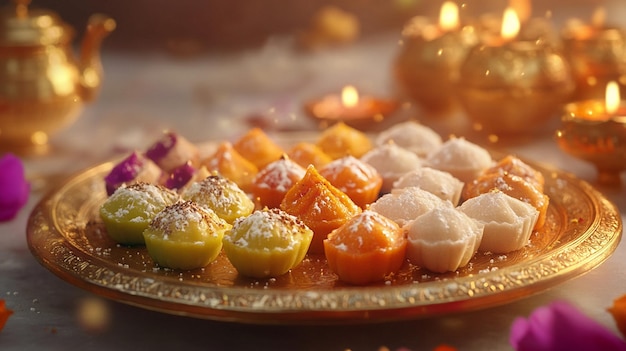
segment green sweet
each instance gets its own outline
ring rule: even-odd
[[[216,259],[221,250],[224,232],[230,229],[231,225],[221,219],[213,212],[190,201],[181,201],[167,207],[158,214],[143,233],[148,253],[159,266],[174,269],[188,270],[204,267]]]
[[[210,209],[227,222],[233,224],[236,219],[251,214],[255,207],[254,203],[243,190],[240,189],[233,181],[218,175],[212,175],[199,182],[194,183],[184,191],[182,195],[183,199],[195,202]]]
[[[142,182],[123,187],[118,188],[101,206],[99,211],[109,236],[118,243],[128,245],[140,245],[144,244],[143,232],[148,226],[154,217],[167,206],[172,204],[180,199],[178,194],[161,186],[147,183]]]

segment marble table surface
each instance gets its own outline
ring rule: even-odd
[[[278,38],[264,47],[241,53],[178,58],[159,53],[104,52],[106,79],[99,99],[85,108],[77,122],[52,137],[49,149],[41,154],[23,156],[32,191],[28,204],[13,221],[0,223],[0,297],[14,313],[0,334],[0,350],[66,350],[80,347],[85,350],[134,349],[181,349],[240,350],[253,349],[286,350],[377,350],[381,347],[429,350],[444,342],[463,350],[510,350],[508,339],[511,322],[518,316],[527,316],[536,308],[556,300],[566,300],[606,327],[617,332],[613,319],[606,310],[616,298],[626,293],[626,247],[621,243],[610,258],[598,267],[580,276],[534,295],[500,306],[424,319],[382,323],[327,325],[255,325],[197,319],[156,312],[106,299],[76,287],[59,278],[38,263],[29,250],[26,240],[26,226],[30,212],[43,196],[71,174],[130,150],[147,146],[165,129],[174,129],[196,142],[220,138],[232,138],[259,121],[251,116],[265,116],[263,122],[271,129],[315,129],[315,124],[302,113],[303,102],[351,83],[368,93],[390,96],[394,90],[390,66],[397,49],[395,40],[383,36],[336,51],[305,54],[291,50],[289,41]],[[620,209],[622,221],[626,220],[626,181],[622,173],[622,187],[608,187],[596,183],[594,168],[561,152],[549,132],[530,140],[505,147],[524,158],[563,170],[591,183]],[[90,308],[107,312],[109,322],[104,326],[91,323],[80,313]]]

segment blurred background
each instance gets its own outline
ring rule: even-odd
[[[105,44],[109,48],[137,50],[175,48],[192,50],[232,50],[263,45],[268,38],[298,33],[310,25],[311,18],[316,11],[327,5],[335,6],[355,15],[360,22],[361,36],[365,37],[382,32],[399,31],[409,18],[418,14],[436,16],[443,1],[421,0],[324,0],[303,1],[283,0],[187,0],[171,1],[167,0],[99,1],[69,0],[32,0],[31,6],[52,9],[81,33],[88,16],[95,12],[102,12],[116,19],[118,27]],[[595,7],[604,6],[610,9],[607,13],[608,22],[623,18],[624,10],[615,11],[626,7],[623,0],[550,0],[532,2],[533,16],[552,15],[555,20],[571,16],[588,19]],[[488,12],[502,12],[510,0],[468,0],[460,3],[464,4],[461,15],[471,16]]]

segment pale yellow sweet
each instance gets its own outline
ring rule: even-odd
[[[183,199],[195,202],[202,206],[205,206],[214,212],[221,218],[231,224],[238,218],[249,215],[253,211],[255,206],[253,202],[244,191],[240,189],[236,183],[226,178],[219,175],[212,175],[202,180],[192,184],[181,193]]]
[[[174,269],[188,270],[204,267],[216,259],[222,248],[222,241],[224,233],[232,227],[213,212],[190,201],[180,201],[163,209],[150,224],[143,234],[148,254],[159,266]]]
[[[304,258],[307,252],[313,236],[313,231],[296,217],[288,214],[280,209],[270,209],[258,210],[246,217],[238,219],[233,226],[225,235],[223,239],[224,251],[231,263],[241,275],[258,278],[275,277],[284,274],[299,264]]]
[[[148,183],[140,182],[127,186],[123,186],[119,188],[109,197],[105,201],[100,207],[99,212],[101,218],[105,226],[108,235],[117,243],[128,245],[140,245],[144,244],[144,238],[142,234],[156,215],[165,207],[174,203],[179,200],[179,196],[174,192],[161,186]]]

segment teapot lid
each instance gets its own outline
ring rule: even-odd
[[[0,46],[31,46],[52,45],[69,41],[73,35],[73,29],[61,20],[57,14],[51,11],[43,9],[29,9],[30,0],[14,0],[14,4],[0,11]]]

